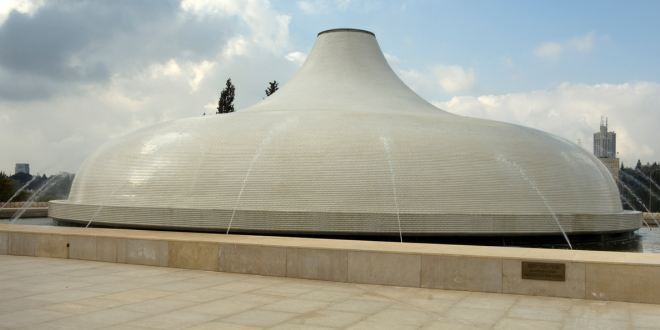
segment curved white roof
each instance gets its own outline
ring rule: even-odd
[[[110,142],[93,154],[78,172],[68,201],[53,202],[50,213],[56,219],[85,223],[94,218],[94,224],[201,230],[255,232],[347,234],[398,234],[431,235],[475,235],[560,234],[555,215],[568,233],[616,232],[640,228],[642,215],[623,212],[613,177],[598,159],[573,143],[541,131],[511,124],[457,116],[438,109],[410,90],[389,67],[372,33],[358,30],[342,29],[322,32],[300,71],[277,92],[254,106],[234,113],[178,120],[151,126]]]

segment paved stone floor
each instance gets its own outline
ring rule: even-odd
[[[591,301],[575,299],[554,298],[352,284],[235,274],[63,259],[8,256],[1,255],[0,260],[0,328],[15,329],[278,329],[558,329],[660,329],[660,305]]]

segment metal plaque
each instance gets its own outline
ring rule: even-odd
[[[532,262],[528,262],[522,261],[522,279],[538,280],[553,281],[565,281],[565,263],[550,263]]]

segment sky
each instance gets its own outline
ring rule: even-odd
[[[122,0],[100,1],[52,0],[0,0],[0,171],[13,174],[15,163],[30,163],[31,173],[76,172],[82,162],[105,142],[138,129],[164,121],[213,114],[221,91],[229,77],[236,87],[235,108],[239,111],[263,99],[269,82],[275,80],[282,85],[299,69],[320,31],[336,28],[355,28],[373,31],[388,61],[400,78],[421,96],[443,110],[462,116],[483,118],[532,127],[566,138],[592,152],[593,134],[598,131],[601,116],[608,117],[609,129],[617,132],[617,150],[625,165],[632,166],[639,158],[644,164],[660,161],[660,39],[659,1],[381,1],[321,0],[286,1],[250,0]]]

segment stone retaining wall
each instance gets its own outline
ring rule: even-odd
[[[557,250],[525,248],[468,246],[359,241],[169,232],[116,229],[88,229],[82,228],[12,225],[0,225],[0,254],[64,258],[147,265],[343,282],[516,294],[660,304],[660,286],[656,283],[660,275],[660,255],[635,253]],[[565,282],[521,279],[522,261],[566,264]]]

